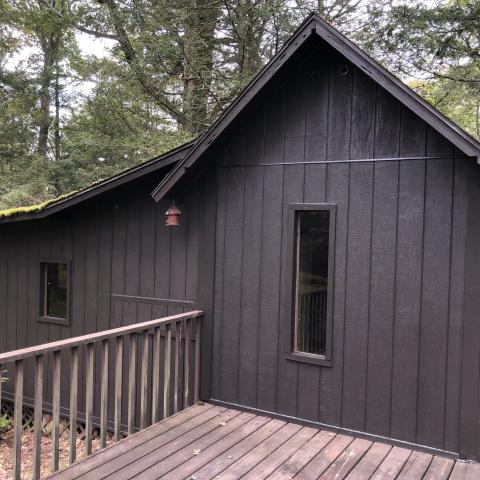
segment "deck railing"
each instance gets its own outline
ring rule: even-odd
[[[62,410],[62,417],[67,412],[69,427],[69,465],[76,460],[77,427],[80,415],[85,424],[85,455],[92,454],[92,431],[99,427],[101,448],[107,445],[107,430],[113,430],[113,440],[120,440],[126,428],[128,435],[157,421],[199,401],[200,344],[202,311],[193,311],[159,319],[0,354],[0,370],[7,369],[7,375],[14,383],[14,442],[13,479],[21,479],[21,466],[22,418],[26,369],[31,364],[34,381],[33,462],[33,479],[40,479],[41,462],[42,417],[45,409],[44,387],[47,377],[51,379],[52,449],[51,472],[59,470],[59,453],[62,369],[68,375],[69,393],[67,408]],[[84,412],[79,415],[79,365],[84,382],[82,395]],[[109,383],[113,384],[113,412],[109,412]],[[99,416],[93,416],[95,406],[99,412]],[[100,383],[100,399],[98,393],[96,382]],[[99,401],[94,406],[94,397]],[[121,422],[126,416],[126,425]],[[140,399],[137,409],[137,395]],[[0,382],[0,401],[2,394]],[[126,412],[124,399],[126,393]]]

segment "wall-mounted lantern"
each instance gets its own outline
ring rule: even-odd
[[[180,224],[180,218],[181,212],[176,205],[174,201],[172,201],[170,208],[165,212],[166,218],[166,226],[179,226]]]

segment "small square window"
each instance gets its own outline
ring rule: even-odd
[[[68,323],[69,315],[70,289],[70,273],[69,262],[41,262],[41,288],[40,311],[40,316],[42,321],[48,321],[56,323]]]

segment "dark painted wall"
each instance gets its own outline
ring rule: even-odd
[[[327,49],[320,49],[285,81],[263,97],[260,104],[234,126],[224,141],[225,147],[217,158],[218,183],[212,373],[212,398],[457,452],[459,448],[460,394],[464,288],[465,243],[467,215],[467,163],[472,160],[456,159],[454,148],[350,64],[347,76],[338,71],[347,62]],[[286,218],[290,202],[329,202],[338,204],[334,272],[333,339],[333,367],[297,363],[284,358],[290,347],[289,275],[288,262],[291,255]],[[438,156],[447,158],[426,160],[347,162],[351,159]],[[301,162],[335,160],[339,163],[307,164]]]
[[[169,205],[167,201],[156,204],[149,195],[161,176],[166,175],[164,171],[145,180],[137,181],[128,186],[77,207],[43,220],[0,225],[0,352],[7,351],[166,316],[193,309],[180,307],[116,302],[112,301],[112,294],[121,294],[179,300],[196,300],[199,238],[202,222],[200,214],[202,208],[197,191],[193,190],[180,206],[183,211],[181,226],[172,229],[165,226],[165,212]],[[64,326],[39,322],[40,272],[41,259],[70,259],[72,269],[70,326]],[[63,407],[68,407],[69,389],[69,362],[67,353],[63,359],[62,389],[61,394]],[[26,365],[25,397],[33,398],[34,361]],[[51,403],[51,358],[46,368],[45,401]],[[80,401],[79,410],[83,412],[84,396],[83,369],[80,369]],[[11,381],[4,385],[5,390],[13,390],[13,372],[7,373]],[[113,369],[110,375],[110,391],[113,397]],[[100,383],[100,369],[96,368],[96,382]],[[95,394],[98,408],[100,392],[98,387]],[[128,346],[127,341],[125,356],[126,363]],[[113,402],[109,411],[113,415]]]

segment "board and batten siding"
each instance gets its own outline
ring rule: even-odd
[[[53,217],[40,220],[0,225],[0,352],[8,351],[145,321],[190,310],[193,306],[159,305],[113,301],[113,294],[197,302],[198,257],[199,237],[203,223],[199,195],[195,189],[182,204],[182,225],[173,229],[165,226],[165,212],[169,205],[168,200],[156,204],[149,195],[155,184],[155,178],[123,188]],[[71,263],[71,312],[68,326],[39,321],[40,289],[40,262],[46,259],[57,261],[68,259]],[[33,359],[26,367],[25,396],[27,400],[34,397]],[[45,370],[45,397],[47,404],[52,399],[52,362],[49,356]],[[61,377],[61,408],[68,408],[69,392],[69,375],[65,374]],[[84,403],[84,369],[79,370],[79,410]],[[113,385],[114,377],[112,369],[110,376],[109,412],[113,413]],[[100,391],[95,389],[95,413],[99,413]],[[13,379],[9,371],[10,381],[3,385],[5,392],[13,389]],[[63,358],[64,373],[69,371],[69,358]],[[96,382],[100,382],[100,369],[96,369]],[[125,347],[125,360],[129,349],[127,343]],[[127,404],[124,400],[125,413]]]
[[[217,400],[452,451],[459,452],[461,379],[468,164],[451,145],[360,71],[325,46],[320,46],[293,74],[263,96],[252,110],[237,122],[225,136],[216,163],[217,190],[215,275],[213,317],[211,396]],[[289,203],[337,203],[334,279],[332,368],[287,360],[285,356],[290,348],[291,322],[289,282],[292,274],[288,267],[292,250],[286,221]],[[339,73],[342,66],[348,65],[347,76]],[[424,160],[411,157],[442,157]]]

